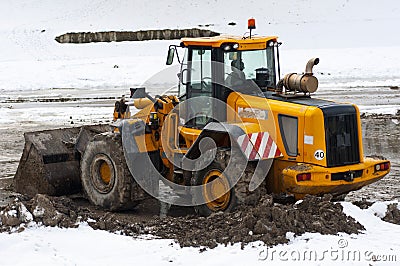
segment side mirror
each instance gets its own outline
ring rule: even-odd
[[[173,62],[174,57],[175,53],[175,49],[177,49],[173,46],[170,46],[168,52],[167,58],[166,65],[171,65]]]

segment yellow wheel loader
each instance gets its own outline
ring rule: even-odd
[[[183,38],[179,46],[171,45],[168,50],[167,65],[171,65],[176,57],[180,63],[178,95],[164,95],[152,97],[142,88],[132,88],[130,99],[122,99],[114,104],[114,124],[26,133],[24,150],[14,180],[16,191],[32,196],[38,193],[57,195],[73,193],[83,189],[90,201],[94,204],[109,210],[120,210],[132,208],[145,198],[152,196],[172,204],[192,205],[200,215],[209,215],[214,212],[232,210],[239,204],[256,204],[259,198],[266,193],[299,199],[308,194],[319,195],[330,193],[336,198],[383,178],[390,170],[390,162],[381,158],[364,157],[359,109],[353,104],[333,102],[310,97],[318,88],[318,80],[313,74],[313,67],[319,63],[319,58],[309,59],[304,74],[289,73],[280,78],[279,48],[281,44],[276,36],[251,36],[251,30],[255,28],[254,21],[249,19],[250,34],[243,37],[233,36],[220,36],[205,38]],[[139,109],[138,113],[130,114],[133,108]]]

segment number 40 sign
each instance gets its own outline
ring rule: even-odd
[[[315,159],[318,160],[323,160],[325,156],[325,154],[323,150],[316,150],[314,154]]]

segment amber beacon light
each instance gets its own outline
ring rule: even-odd
[[[251,33],[252,29],[255,29],[256,28],[255,24],[255,20],[254,18],[250,18],[249,20],[248,18],[248,28],[250,31],[250,39],[251,37]]]

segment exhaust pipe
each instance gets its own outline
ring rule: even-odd
[[[291,91],[309,93],[313,93],[317,90],[318,86],[318,79],[314,76],[312,71],[314,66],[318,64],[319,62],[319,58],[312,58],[307,62],[305,72],[304,74],[300,74],[294,73],[286,74],[280,83],[285,87],[287,91]]]
[[[319,62],[319,58],[311,58],[307,63],[306,65],[305,74],[312,75],[313,75],[313,72],[312,71],[314,66],[318,64]]]

